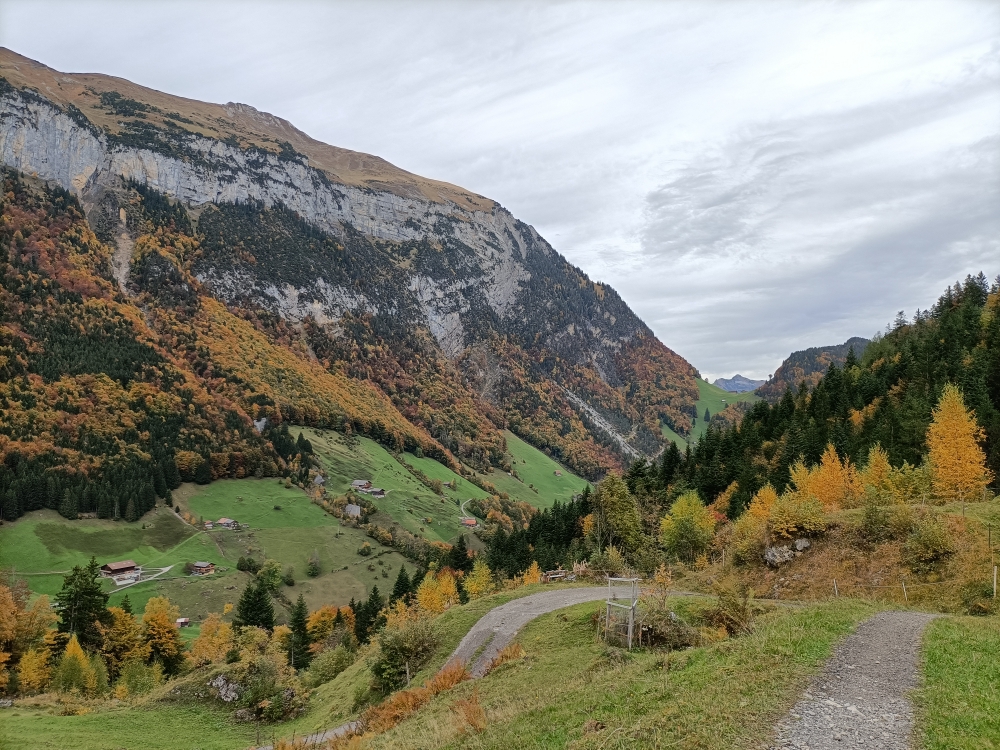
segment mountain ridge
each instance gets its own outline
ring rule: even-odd
[[[245,319],[268,340],[329,371],[374,385],[419,430],[424,430],[456,460],[476,466],[504,465],[502,429],[507,427],[585,476],[593,477],[662,448],[661,422],[682,433],[689,431],[698,394],[692,366],[662,344],[614,291],[565,261],[539,234],[496,203],[446,184],[423,180],[381,161],[364,164],[364,156],[329,146],[354,172],[324,168],[305,135],[286,122],[242,105],[201,105],[105,76],[61,73],[0,49],[0,160],[5,166],[56,184],[76,195],[98,240],[112,248],[112,275],[121,294],[150,310],[157,325],[204,325],[213,298],[224,305],[226,314]],[[261,410],[250,399],[280,398],[279,380],[237,400],[256,417]],[[227,377],[265,385],[230,361]],[[284,407],[303,414],[301,399]],[[222,354],[205,356],[221,369]]]

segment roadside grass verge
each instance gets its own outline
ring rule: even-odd
[[[33,748],[59,750],[143,750],[150,748],[161,750],[235,750],[255,744],[255,728],[251,725],[234,723],[231,718],[232,712],[191,704],[182,706],[145,705],[140,708],[124,708],[96,711],[80,716],[61,716],[55,713],[62,709],[54,705],[51,709],[16,706],[12,709],[5,709],[0,724],[0,750],[14,750],[18,748]]]
[[[528,625],[517,639],[527,653],[527,658],[502,665],[484,679],[458,685],[397,727],[370,740],[368,748],[476,747],[589,748],[593,747],[756,748],[769,737],[774,724],[799,697],[809,678],[818,672],[836,644],[876,610],[868,603],[842,599],[810,606],[779,608],[761,617],[753,633],[712,645],[669,654],[659,650],[625,651],[604,646],[595,636],[593,617],[602,604],[591,602],[544,615]],[[475,699],[485,713],[486,728],[478,734],[456,720],[455,704]]]
[[[918,746],[927,750],[983,750],[1000,748],[1000,621],[996,618],[950,617],[936,620],[929,625],[923,639],[923,684],[913,695],[918,717],[916,737]]]

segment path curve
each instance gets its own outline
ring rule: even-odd
[[[769,746],[770,750],[854,750],[858,749],[907,750],[913,726],[913,708],[905,693],[917,685],[919,645],[924,628],[936,615],[912,612],[882,612],[866,621],[838,647],[820,675],[816,678],[787,716],[776,727],[775,738]]]
[[[510,601],[489,611],[479,619],[448,658],[447,662],[457,659],[467,663],[472,679],[482,677],[499,651],[511,642],[520,630],[533,619],[556,610],[582,603],[606,600],[610,588],[603,586],[547,590]],[[319,744],[356,730],[357,722],[352,721],[337,727],[303,737],[299,741],[305,744]],[[631,595],[629,587],[613,589],[618,599],[629,599]],[[272,745],[266,745],[256,750],[272,750]],[[688,592],[670,592],[677,595],[687,595]]]
[[[477,621],[450,656],[448,662],[457,659],[467,664],[470,675],[474,678],[482,677],[497,654],[512,641],[518,632],[529,622],[539,616],[560,609],[578,604],[607,599],[609,588],[605,586],[573,588],[544,591],[510,601],[491,610]],[[614,590],[619,599],[627,599],[631,596],[628,587]]]

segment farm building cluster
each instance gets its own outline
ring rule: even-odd
[[[358,492],[368,494],[374,497],[385,497],[385,489],[374,487],[370,480],[353,480],[351,486],[352,489]]]
[[[215,522],[209,521],[205,521],[204,526],[205,530],[212,530],[216,528],[237,529],[241,526],[237,521],[226,517],[224,517]]]
[[[141,576],[142,568],[131,560],[120,561],[107,563],[101,566],[101,576],[114,580],[116,585],[121,585],[138,581]]]

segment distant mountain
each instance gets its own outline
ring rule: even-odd
[[[752,380],[736,373],[732,378],[717,378],[713,384],[718,387],[726,391],[740,393],[754,390],[759,387],[765,384],[766,380]]]
[[[293,461],[281,437],[257,432],[253,424],[302,424],[370,436],[395,452],[418,449],[461,471],[507,466],[506,428],[590,480],[662,449],[661,423],[689,435],[699,393],[693,367],[658,340],[615,291],[572,265],[532,228],[487,197],[403,171],[382,159],[320,143],[286,121],[243,104],[210,104],[177,97],[102,74],[64,74],[0,47],[0,431],[0,495],[16,499],[4,519],[36,506],[56,507],[69,495],[81,513],[95,510],[90,484],[112,490],[125,486],[114,465],[141,489],[140,515],[150,500],[149,479],[158,470],[188,480],[203,465],[201,479],[287,473]],[[104,405],[99,420],[88,398]]]
[[[842,344],[809,348],[804,350],[794,352],[785,359],[769,380],[758,388],[756,392],[772,403],[777,402],[782,396],[787,388],[797,389],[804,380],[810,388],[816,385],[832,364],[843,365],[852,347],[855,355],[859,360],[870,341],[860,337],[852,337]]]

